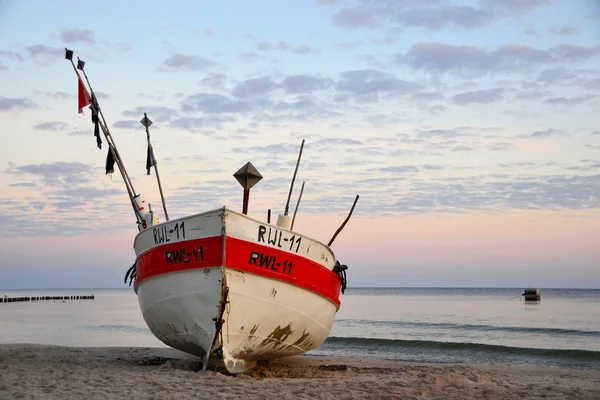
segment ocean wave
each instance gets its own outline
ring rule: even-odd
[[[151,334],[151,332],[148,328],[131,325],[115,324],[109,324],[107,325],[101,325],[87,326],[79,327],[79,329],[86,330],[99,331],[116,332],[139,333],[147,334]]]
[[[355,323],[382,326],[408,327],[419,328],[438,328],[452,330],[465,330],[490,331],[498,331],[533,334],[572,335],[579,336],[592,337],[596,336],[600,337],[600,331],[572,329],[541,327],[509,326],[501,326],[481,324],[464,324],[442,323],[437,323],[405,321],[385,321],[363,320],[337,320],[336,323],[351,324]]]
[[[600,351],[537,348],[523,347],[517,347],[476,343],[431,341],[425,340],[409,340],[393,339],[371,338],[347,337],[340,337],[330,336],[326,340],[320,348],[327,349],[327,347],[344,348],[353,348],[361,350],[374,351],[392,351],[413,350],[451,352],[491,353],[527,357],[577,360],[580,361],[591,361],[598,362],[600,359]]]

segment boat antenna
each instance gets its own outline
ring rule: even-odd
[[[100,127],[109,146],[109,152],[107,158],[106,169],[107,173],[112,172],[112,164],[116,162],[128,192],[131,203],[138,222],[142,223],[141,217],[136,211],[136,207],[133,200],[135,191],[116,146],[96,97],[84,68],[85,62],[78,58],[76,67],[73,58],[73,51],[65,48],[65,59],[69,60],[78,78],[79,98],[79,103],[80,113],[82,108],[89,104],[92,111],[92,120],[96,126],[95,137],[96,135],[98,147],[101,148],[101,141],[97,128]],[[89,92],[82,80],[78,70],[81,70],[89,88]],[[101,120],[97,117],[100,116]]]
[[[147,116],[147,113],[144,113],[144,117],[140,122],[145,128],[147,136],[148,147],[147,154],[147,159],[146,163],[147,175],[151,174],[150,173],[150,167],[154,165],[154,168],[158,184],[159,189],[164,212],[166,221],[169,221],[169,219],[165,199],[163,193],[162,187],[156,161],[150,139],[149,128],[153,123]]]
[[[330,240],[328,244],[328,247],[330,247],[335,239],[345,226],[349,220],[351,216],[359,198],[359,195],[356,195],[356,197],[348,215],[342,224],[337,230],[333,236]]]
[[[296,205],[291,223],[290,230],[293,230],[293,228],[296,216],[298,209],[302,196],[305,183],[304,180],[301,187],[301,189],[298,200],[296,204]]]
[[[305,141],[303,138],[299,153],[298,158],[296,165],[289,192],[285,208],[284,215],[287,216],[289,211],[289,205],[294,184],[300,161],[302,154],[303,148]]]

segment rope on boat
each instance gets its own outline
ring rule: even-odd
[[[228,297],[230,287],[226,286],[222,300],[220,300],[220,304],[219,313],[218,317],[212,318],[215,323],[216,332],[215,335],[215,341],[220,337],[220,343],[218,347],[211,352],[216,356],[217,360],[221,360],[223,356],[223,341],[222,326],[224,321],[223,317],[225,310],[226,305],[229,304]],[[215,371],[217,371],[218,365],[218,361],[215,367]]]
[[[131,267],[130,267],[126,273],[124,280],[124,283],[127,283],[128,278],[130,279],[129,284],[130,287],[132,283],[135,279],[137,274],[136,275],[137,270],[136,269],[137,259]]]
[[[340,264],[340,262],[336,260],[336,263],[333,269],[333,271],[337,274],[340,279],[341,283],[341,288],[342,294],[344,294],[347,284],[346,269],[347,271],[348,267],[349,266]]]

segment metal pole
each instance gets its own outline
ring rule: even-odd
[[[247,215],[248,211],[249,199],[250,190],[248,190],[244,189],[243,196],[243,208],[242,213],[246,215]]]
[[[294,173],[291,183],[290,190],[288,196],[288,197],[285,208],[284,215],[288,216],[289,209],[289,205],[293,188],[300,161],[305,140],[303,138],[299,154]]]
[[[290,230],[293,230],[293,228],[296,216],[298,209],[302,196],[305,183],[304,181],[303,181],[301,189],[298,200],[296,204],[295,210],[293,216],[291,223]]]
[[[153,152],[153,148],[151,144],[149,130],[149,124],[147,123],[143,123],[146,129],[148,145],[149,147],[152,159],[151,162],[153,163],[159,188],[162,203],[166,221],[169,221],[169,219],[164,196],[157,166],[157,162]],[[144,113],[144,121],[150,121],[147,117],[147,113]]]
[[[328,247],[330,247],[337,236],[342,230],[345,226],[349,220],[351,216],[359,198],[359,195],[357,195],[348,215],[342,224],[337,230],[333,236],[330,240],[328,244]]]

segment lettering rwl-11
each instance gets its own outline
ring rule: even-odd
[[[298,252],[301,243],[302,237],[294,235],[288,235],[284,232],[278,229],[271,227],[265,227],[264,225],[260,225],[258,229],[258,243],[265,243],[271,246],[280,248],[284,248],[290,251]]]
[[[165,251],[165,261],[167,265],[171,265],[176,264],[193,262],[200,263],[204,261],[204,254],[203,249],[200,245],[200,247],[194,247],[190,249],[183,247],[179,249]]]
[[[286,259],[282,261],[275,256],[266,254],[256,251],[252,251],[248,263],[249,265],[253,265],[257,267],[267,269],[284,274],[289,275],[291,274],[293,266],[293,262]]]
[[[171,228],[166,225],[158,227],[153,228],[154,244],[159,244],[169,242],[173,239],[177,240],[186,238],[184,221],[177,223]]]

